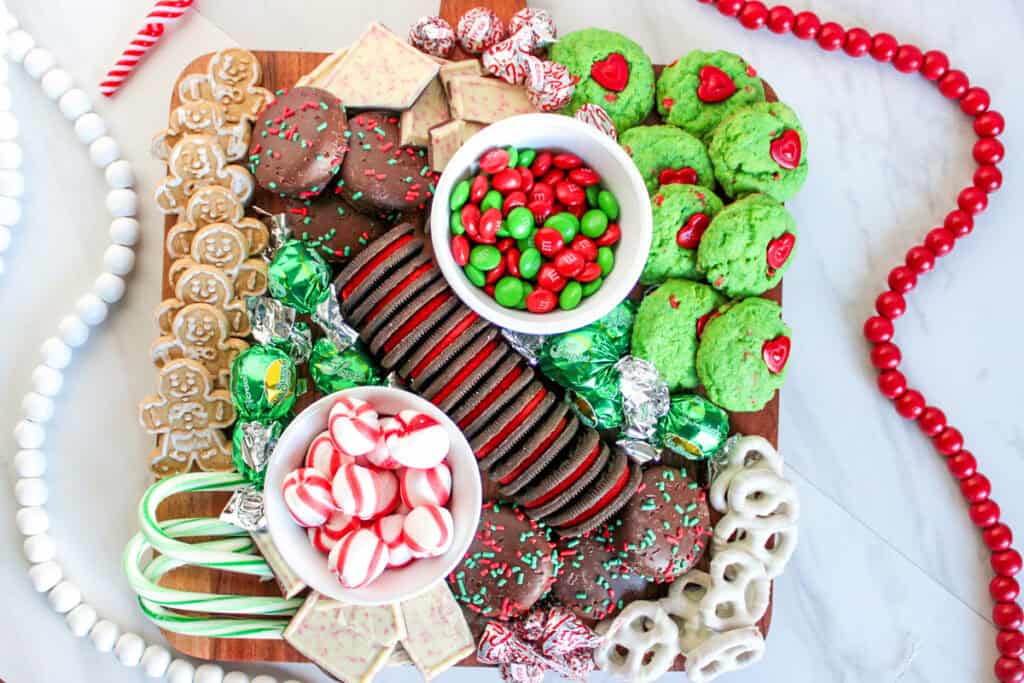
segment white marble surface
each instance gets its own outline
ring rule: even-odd
[[[951,208],[952,198],[972,174],[968,123],[924,83],[864,59],[858,63],[767,32],[752,34],[691,0],[633,2],[546,0],[563,30],[598,24],[623,31],[647,46],[656,61],[666,62],[692,47],[725,48],[745,54],[799,113],[810,135],[811,176],[804,190],[791,204],[802,231],[800,251],[786,281],[786,318],[796,330],[790,380],[783,392],[781,445],[804,501],[800,549],[777,586],[768,656],[758,667],[727,681],[989,681],[993,652],[986,555],[938,455],[875,394],[860,326],[895,259]],[[904,40],[947,50],[955,64],[988,89],[1009,122],[1007,183],[969,238],[912,294],[911,311],[897,326],[908,376],[966,433],[1010,524],[1024,521],[1024,437],[1018,409],[1024,400],[1017,262],[1024,243],[1016,218],[1024,209],[1024,189],[1013,164],[1024,97],[1014,79],[1015,49],[1024,39],[1024,17],[1014,0],[985,0],[965,9],[959,0],[815,0],[796,2],[838,22],[892,32]],[[135,504],[146,484],[144,458],[151,442],[135,424],[136,402],[154,386],[146,351],[156,332],[150,314],[158,300],[162,221],[149,201],[144,204],[144,242],[126,301],[85,348],[69,374],[46,449],[50,458],[51,516],[63,563],[93,604],[120,624],[158,638],[139,613],[119,568],[121,548],[135,530]],[[20,69],[12,69],[11,86],[21,124],[29,189],[0,284],[5,330],[0,346],[0,433],[10,435],[39,345],[98,271],[106,241],[103,183],[56,110]],[[201,0],[200,11],[158,49],[119,97],[98,104],[148,192],[163,171],[147,154],[149,136],[163,125],[172,79],[191,56],[235,42],[254,48],[329,50],[350,43],[374,17],[400,29],[435,6],[433,0],[371,3],[329,0]],[[144,677],[73,637],[26,578],[10,495],[0,496],[0,606],[0,679],[13,683],[44,681],[138,681]],[[149,0],[7,0],[22,22],[94,96],[95,84],[148,9]],[[8,492],[13,442],[5,436],[0,473]],[[309,682],[324,678],[310,667],[292,667],[287,674]],[[411,671],[387,671],[382,681],[416,681]],[[474,673],[460,670],[444,680],[469,682]],[[253,666],[248,671],[285,673],[285,667]]]

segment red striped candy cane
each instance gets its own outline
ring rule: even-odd
[[[100,91],[105,97],[110,97],[117,92],[147,52],[159,41],[166,29],[178,22],[195,0],[159,0],[146,18],[146,22],[114,65],[108,72],[105,80],[100,83]]]

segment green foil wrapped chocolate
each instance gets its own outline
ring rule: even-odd
[[[712,457],[724,444],[730,432],[729,418],[727,412],[710,401],[697,395],[687,394],[672,396],[670,403],[669,412],[657,422],[656,439],[666,448],[689,459],[706,460]]]
[[[585,385],[601,370],[614,367],[619,358],[618,350],[605,332],[593,326],[588,326],[580,329],[548,337],[539,349],[539,367],[545,375],[567,388],[574,389]]]
[[[287,414],[295,402],[297,373],[295,364],[286,352],[272,345],[254,345],[236,357],[232,364],[230,389],[233,402],[239,415],[240,421],[271,420],[281,418]]]
[[[317,308],[330,294],[331,269],[321,255],[310,245],[300,240],[293,239],[286,242],[276,251],[268,268],[268,289],[271,296],[294,309],[301,314],[312,314]]]
[[[252,484],[258,488],[262,489],[266,471],[266,466],[271,450],[284,429],[287,418],[279,420],[264,421],[255,421],[262,428],[257,430],[250,430],[247,422],[237,421],[234,427],[232,437],[232,457],[235,468]],[[246,432],[249,432],[249,443],[246,443]]]
[[[628,299],[621,302],[607,314],[590,325],[604,332],[620,356],[625,355],[630,349],[630,343],[636,310],[636,304]]]
[[[620,395],[617,388],[617,374],[613,368],[598,374],[604,376],[599,379],[595,376],[595,381],[591,385],[568,391],[566,395],[566,399],[584,425],[600,430],[618,428],[623,422],[623,413]]]
[[[339,352],[337,346],[325,337],[318,340],[314,345],[310,359],[310,372],[315,387],[320,393],[329,394],[340,390],[358,386],[383,384],[383,380],[376,366],[366,353],[355,345]]]

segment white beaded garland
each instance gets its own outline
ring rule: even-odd
[[[127,189],[113,189],[107,195],[105,203],[107,209],[111,216],[116,217],[130,217],[136,215],[138,211],[138,199],[137,195],[133,190]]]
[[[61,96],[58,102],[58,107],[67,120],[71,121],[75,120],[87,112],[91,110],[91,103],[87,94],[82,90],[78,88],[71,88]]]
[[[89,145],[89,154],[93,164],[100,168],[104,168],[116,160],[120,157],[120,150],[116,141],[111,136],[101,136]]]
[[[115,303],[123,297],[126,287],[125,281],[121,277],[108,273],[104,273],[97,277],[94,286],[94,291],[101,299],[109,304]]]
[[[98,619],[98,615],[95,609],[90,605],[86,603],[82,603],[69,612],[65,618],[67,624],[73,635],[80,638],[88,635],[90,631],[96,623]]]
[[[121,635],[117,641],[114,649],[115,655],[120,663],[127,667],[135,667],[140,664],[145,648],[145,642],[141,637],[134,633],[129,632]]]
[[[19,125],[17,119],[11,111],[2,111],[0,114],[0,140],[12,140],[17,137],[19,130]]]
[[[44,396],[51,397],[56,396],[61,390],[63,383],[63,373],[46,365],[39,365],[32,371],[32,381],[36,392]]]
[[[279,683],[275,677],[268,675],[259,675],[251,679],[251,683]]]
[[[2,170],[0,173],[0,195],[13,198],[19,198],[23,195],[25,186],[23,173],[15,170]]]
[[[21,30],[17,30],[8,34],[8,43],[7,54],[10,59],[17,63],[21,63],[29,51],[35,46],[35,42],[32,36],[25,31]]]
[[[15,485],[15,499],[18,504],[25,507],[41,506],[45,505],[48,500],[48,487],[45,481],[40,478],[20,478]]]
[[[82,594],[80,589],[72,582],[66,580],[57,584],[48,594],[48,599],[52,608],[60,614],[65,614],[81,603],[82,599]]]
[[[30,392],[22,399],[22,407],[26,417],[32,421],[37,423],[44,424],[52,417],[54,410],[54,404],[51,398],[42,395],[36,392]]]
[[[68,346],[72,348],[77,348],[87,341],[89,334],[89,328],[77,315],[68,315],[63,318],[58,327],[60,334],[60,339]]]
[[[224,675],[223,679],[223,683],[251,683],[249,676],[243,672],[237,671],[233,671]]]
[[[104,619],[97,622],[92,628],[89,635],[95,648],[102,653],[111,652],[120,634],[120,628],[112,622]]]
[[[219,666],[207,663],[200,666],[196,669],[194,677],[194,683],[223,683],[224,670]]]
[[[37,449],[42,446],[45,441],[45,430],[41,425],[27,420],[22,420],[16,424],[14,432],[15,439],[20,448],[31,449]]]
[[[116,218],[111,222],[109,234],[112,242],[126,246],[134,246],[138,241],[140,236],[141,230],[139,222],[134,218],[125,216]]]
[[[170,664],[166,673],[167,683],[194,683],[193,679],[195,672],[195,667],[190,663],[181,659],[175,659]]]
[[[0,224],[0,254],[6,252],[10,245],[11,237],[11,230],[6,226]]]
[[[131,272],[134,267],[135,261],[135,254],[133,250],[122,245],[118,245],[114,244],[109,246],[104,253],[104,265],[108,271],[116,275],[122,276]]]
[[[21,166],[23,159],[22,149],[18,143],[10,141],[0,142],[0,169],[11,170],[16,170]]]
[[[59,339],[55,337],[51,337],[44,341],[41,347],[41,351],[45,364],[56,369],[64,369],[70,362],[72,356],[72,352],[70,347]]]
[[[18,477],[39,477],[46,473],[46,456],[39,450],[30,449],[28,450],[20,450],[14,457],[14,464],[15,472]]]
[[[40,83],[43,91],[51,100],[57,100],[72,87],[73,81],[69,73],[60,68],[53,68],[43,76]]]
[[[31,507],[29,508],[20,508],[16,514],[16,525],[20,533],[31,538],[34,538],[45,533],[49,528],[49,522],[48,515],[44,509],[37,507]]]
[[[81,296],[76,303],[76,311],[81,319],[87,324],[91,326],[95,326],[103,322],[107,316],[108,310],[107,304],[95,294],[88,293]]]
[[[57,563],[53,561],[49,561],[34,565],[28,570],[29,577],[33,585],[34,590],[41,593],[48,592],[56,586],[63,578],[63,572],[61,566]]]
[[[107,166],[105,170],[105,178],[108,185],[112,188],[129,188],[133,186],[135,182],[135,177],[134,172],[129,162],[123,159],[119,159]]]
[[[23,544],[23,552],[30,563],[36,564],[53,560],[56,556],[56,542],[46,532],[27,537]]]
[[[22,215],[21,203],[16,199],[5,196],[0,196],[0,224],[8,226],[14,226],[20,223]]]
[[[37,47],[30,50],[25,56],[23,62],[23,67],[30,77],[36,80],[40,79],[43,75],[55,65],[55,57],[47,50]]]
[[[105,123],[101,116],[94,112],[90,112],[83,115],[76,120],[74,124],[74,130],[80,142],[89,145],[101,138],[107,133],[107,128]]]
[[[151,678],[161,678],[166,673],[171,660],[170,652],[164,647],[157,645],[149,645],[145,650],[142,657],[141,665],[146,675]]]

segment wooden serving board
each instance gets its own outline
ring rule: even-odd
[[[163,631],[171,647],[186,655],[203,660],[242,661],[305,662],[305,658],[282,640],[224,639],[189,636]],[[183,590],[224,594],[272,596],[281,595],[275,581],[261,582],[255,577],[197,567],[187,566],[165,575],[163,585]],[[289,87],[320,63],[329,53],[310,52],[253,51],[263,66],[263,86],[273,90]],[[190,493],[180,494],[165,501],[157,512],[160,519],[191,517],[217,517],[230,497],[228,493]],[[755,413],[741,413],[730,415],[734,432],[762,435],[777,445],[779,400],[777,395],[764,409]],[[505,20],[527,4],[524,0],[441,0],[441,15],[454,26],[460,16],[469,8],[483,5],[490,6]],[[252,204],[271,212],[283,211],[284,203],[279,197],[257,188]],[[188,74],[205,72],[211,53],[198,57],[183,69],[178,81]],[[174,296],[168,278],[170,258],[164,251],[162,298]],[[770,607],[758,626],[767,634],[772,611]],[[764,296],[781,303],[781,285]],[[296,410],[303,408],[315,398],[308,393],[296,404]],[[176,84],[170,103],[170,110],[179,104]],[[660,597],[662,590],[652,584],[650,597]],[[495,496],[495,491],[485,484],[485,500]],[[175,224],[174,216],[165,219],[165,232]],[[461,662],[461,666],[478,665],[472,656]],[[474,630],[481,625],[471,618]],[[456,59],[467,56],[457,50]]]

